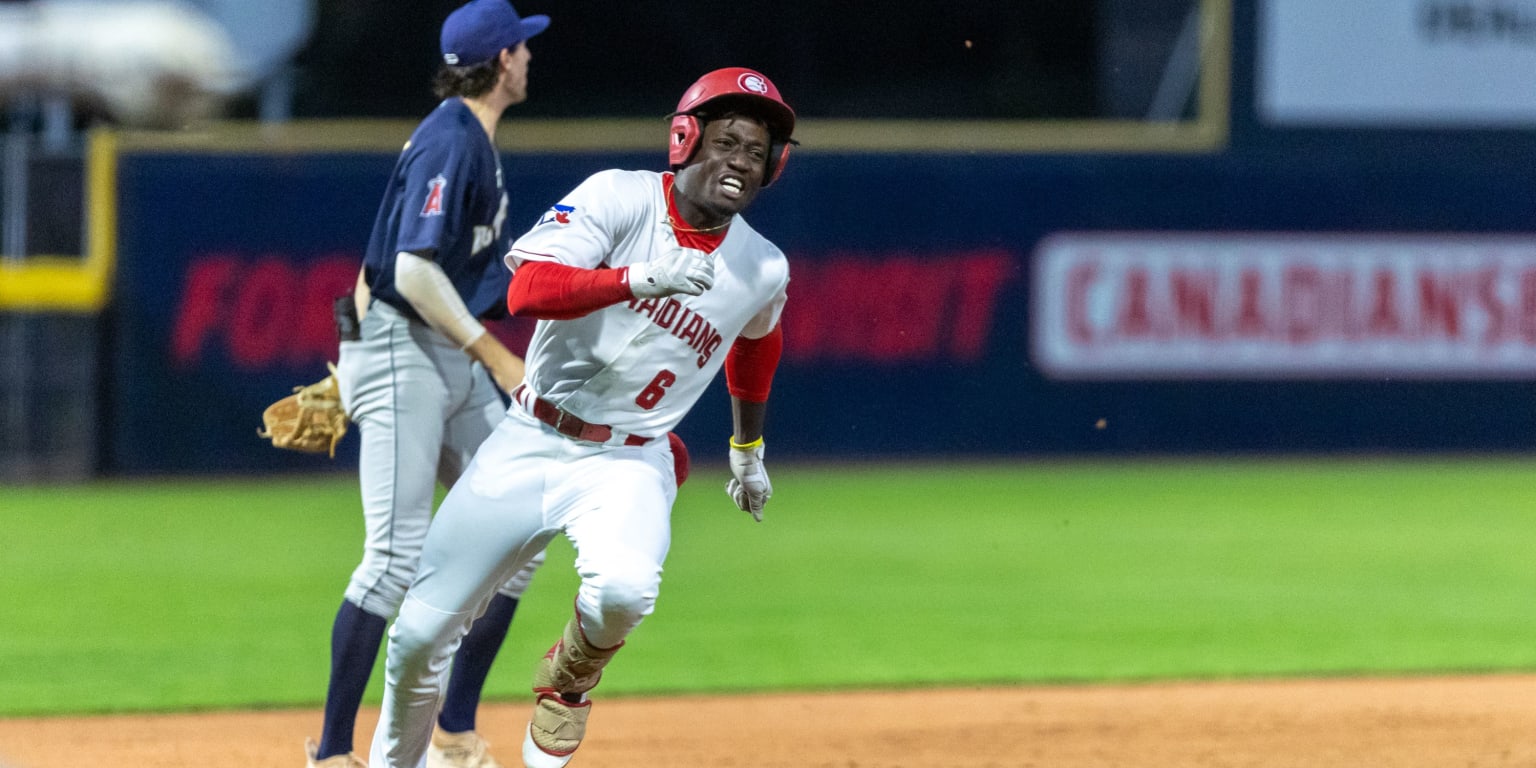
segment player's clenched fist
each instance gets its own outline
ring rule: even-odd
[[[732,438],[729,462],[733,478],[727,483],[726,490],[740,510],[749,512],[757,522],[761,522],[764,507],[772,494],[772,487],[763,462],[764,445],[761,438],[745,445],[738,445]]]
[[[679,293],[691,295],[699,295],[712,286],[714,278],[714,256],[701,250],[689,248],[680,248],[673,252],[651,261],[633,265],[628,268],[628,280],[631,291],[636,298],[645,299],[662,297]]]

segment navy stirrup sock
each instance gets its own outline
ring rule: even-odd
[[[438,726],[451,734],[474,730],[476,725],[476,711],[490,668],[505,637],[518,605],[518,600],[498,593],[492,599],[485,613],[474,621],[455,655],[443,707],[439,715]]]
[[[315,760],[352,752],[356,716],[366,687],[373,670],[387,625],[386,619],[367,612],[345,599],[336,616],[332,631],[330,680],[325,703],[323,728]]]

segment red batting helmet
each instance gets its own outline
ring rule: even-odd
[[[673,114],[670,133],[669,161],[674,170],[687,164],[697,150],[702,138],[703,125],[698,116],[710,102],[725,98],[750,100],[769,127],[771,144],[763,186],[772,184],[783,171],[791,147],[796,143],[792,138],[796,117],[794,112],[783,100],[776,86],[762,74],[750,69],[736,67],[719,69],[706,74],[686,90]]]

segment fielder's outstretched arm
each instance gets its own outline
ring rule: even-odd
[[[434,262],[410,252],[403,251],[397,254],[395,276],[397,290],[430,326],[451,340],[488,370],[498,387],[509,393],[523,381],[524,361],[512,353],[473,316],[440,266]]]

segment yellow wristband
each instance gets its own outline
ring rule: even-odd
[[[729,442],[731,448],[737,450],[751,450],[760,447],[764,445],[764,438],[760,437],[746,444],[738,444],[732,435]]]

